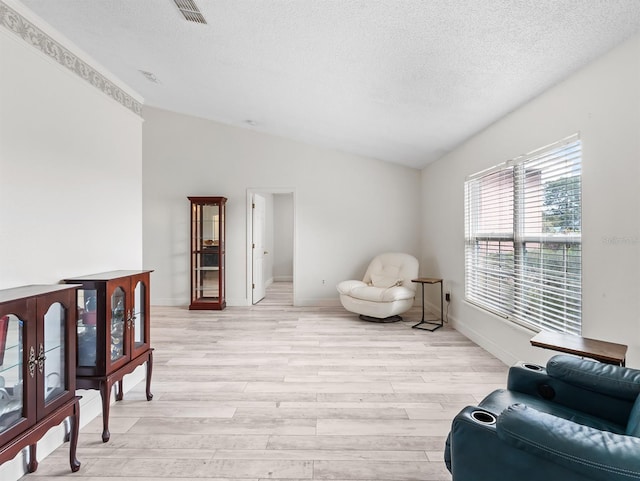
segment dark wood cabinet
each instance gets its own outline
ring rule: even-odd
[[[77,327],[77,360],[76,371],[77,387],[81,389],[99,389],[102,399],[103,428],[102,439],[106,443],[111,436],[108,428],[111,393],[112,387],[117,381],[116,400],[123,400],[123,377],[146,362],[146,391],[147,401],[152,399],[150,388],[153,360],[153,351],[150,344],[149,294],[151,270],[119,270],[66,279],[66,283],[79,285],[77,297],[78,322]]]
[[[70,444],[70,465],[73,472],[79,470],[80,464],[76,457],[76,452],[79,424],[79,396],[75,395],[76,386],[75,369],[76,347],[76,286],[60,285],[34,285],[0,290],[0,464],[12,459],[25,447],[29,448],[28,472],[34,472],[38,466],[36,449],[37,443],[50,429],[68,419],[70,423],[66,439]]]
[[[221,310],[226,307],[225,292],[225,223],[226,197],[200,197],[192,196],[188,198],[191,204],[190,225],[190,248],[191,296],[189,309],[202,309]]]

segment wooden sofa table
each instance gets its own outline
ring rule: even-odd
[[[626,345],[586,338],[577,335],[546,331],[541,331],[530,340],[532,346],[543,348],[590,358],[605,363],[625,366],[626,353],[628,346]]]

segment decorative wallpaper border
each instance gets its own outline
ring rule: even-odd
[[[127,93],[58,42],[50,37],[31,22],[0,0],[0,25],[16,35],[26,42],[83,79],[137,115],[142,116],[142,104],[136,100]]]

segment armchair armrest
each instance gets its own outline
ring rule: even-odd
[[[338,292],[343,295],[349,295],[352,289],[360,287],[365,287],[368,285],[362,281],[356,280],[346,280],[340,282],[337,287]]]
[[[499,439],[512,446],[535,456],[543,458],[584,476],[589,479],[605,481],[619,481],[640,480],[640,439],[633,437],[602,431],[534,410],[524,405],[515,404],[509,407],[500,415],[496,424],[496,431]]]
[[[447,440],[444,457],[445,463],[453,477],[453,481],[495,481],[499,480],[536,481],[592,481],[596,479],[582,474],[508,444],[497,436],[496,416],[478,406],[467,406],[453,419],[451,431]]]
[[[600,388],[593,385],[593,380],[588,386],[578,381],[579,375],[575,374],[576,361],[580,363],[584,362],[592,369],[607,372],[609,368],[616,368],[617,366],[608,365],[569,356],[554,356],[549,362],[547,368],[523,363],[510,367],[506,389],[534,396],[610,421],[622,426],[626,426],[634,403],[635,398],[630,395],[621,395],[619,390],[613,390],[607,387]],[[562,364],[552,366],[552,362],[558,358],[569,358],[560,360]],[[566,371],[566,375],[561,374],[561,365]]]

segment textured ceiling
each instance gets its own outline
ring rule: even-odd
[[[195,0],[208,24],[187,23],[172,0],[20,0],[24,4],[145,98],[145,104],[302,141],[419,168],[434,161],[475,133],[537,95],[640,30],[640,0]],[[150,82],[140,71],[152,72],[159,83]]]

